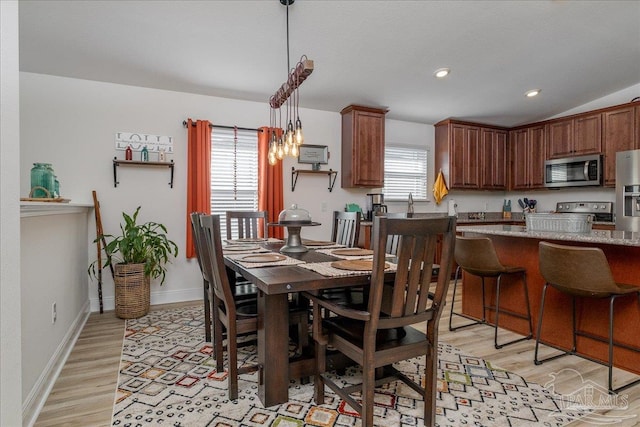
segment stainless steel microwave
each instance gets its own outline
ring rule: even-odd
[[[545,161],[545,187],[597,186],[602,185],[602,173],[603,169],[602,158],[599,154],[575,157],[549,160]]]

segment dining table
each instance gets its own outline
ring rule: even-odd
[[[327,289],[360,286],[366,286],[370,283],[371,271],[342,270],[331,267],[332,262],[337,261],[366,259],[372,256],[342,256],[332,254],[336,249],[345,248],[327,241],[324,245],[313,246],[306,242],[309,248],[308,252],[280,254],[279,250],[285,243],[271,239],[261,243],[259,253],[267,256],[262,258],[253,256],[251,260],[274,260],[263,262],[245,262],[250,258],[237,253],[239,251],[225,251],[224,261],[228,270],[238,273],[257,287],[257,305],[258,325],[257,330],[258,384],[258,396],[265,407],[281,404],[288,401],[288,390],[291,378],[303,378],[315,375],[315,362],[312,351],[290,360],[289,347],[289,296],[303,291],[316,292]],[[394,263],[385,273],[386,280],[392,280],[395,274]]]

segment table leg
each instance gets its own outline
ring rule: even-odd
[[[258,295],[258,359],[262,369],[259,375],[258,395],[265,407],[281,404],[288,401],[289,372],[288,342],[289,332],[288,309],[288,301],[287,294],[267,295],[259,290]]]

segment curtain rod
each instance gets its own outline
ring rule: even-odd
[[[213,128],[229,129],[233,129],[237,128],[239,130],[253,131],[262,132],[262,130],[260,129],[241,127],[218,125],[210,124],[209,126]],[[184,127],[187,127],[188,123],[185,119],[182,123]],[[191,126],[195,126],[195,122],[193,122]]]

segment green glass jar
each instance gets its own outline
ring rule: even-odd
[[[35,198],[49,198],[53,197],[53,193],[55,188],[55,184],[51,164],[43,163],[34,163],[30,173],[31,177],[31,188],[30,197]]]

